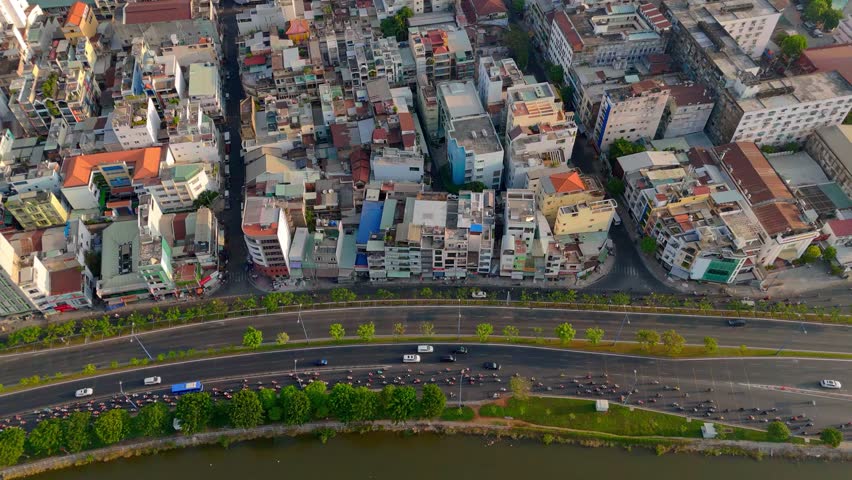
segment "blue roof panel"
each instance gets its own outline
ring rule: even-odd
[[[356,244],[365,245],[368,241],[371,235],[380,231],[380,227],[383,210],[383,202],[371,201],[365,201],[362,207],[361,219],[359,225],[356,237]]]

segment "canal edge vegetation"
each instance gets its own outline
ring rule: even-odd
[[[752,305],[734,299],[719,308],[706,298],[682,299],[677,296],[653,293],[647,296],[635,299],[623,292],[606,295],[579,294],[576,290],[522,293],[519,300],[510,301],[494,299],[479,300],[470,298],[476,288],[460,287],[454,292],[433,291],[428,287],[421,289],[414,298],[402,299],[389,290],[378,289],[374,298],[365,297],[361,299],[351,290],[338,287],[329,292],[330,302],[319,303],[308,293],[273,292],[261,297],[252,295],[207,301],[183,308],[172,306],[164,310],[155,305],[142,313],[135,311],[125,316],[104,315],[80,320],[50,323],[46,327],[30,326],[13,331],[0,344],[0,354],[13,353],[86,343],[91,339],[108,339],[183,325],[275,314],[353,308],[412,306],[471,306],[558,309],[568,311],[592,311],[622,313],[688,315],[753,319],[770,319],[842,325],[852,325],[852,315],[844,315],[839,308],[811,307],[801,304],[772,303],[760,300]]]
[[[499,437],[536,439],[547,445],[554,443],[596,447],[648,448],[660,455],[668,453],[702,453],[709,456],[732,455],[761,459],[767,454],[788,458],[821,458],[829,460],[850,460],[852,455],[844,450],[836,450],[824,445],[806,446],[786,436],[737,427],[720,426],[720,431],[730,430],[736,440],[701,440],[693,426],[683,429],[684,424],[701,425],[701,421],[648,410],[611,405],[612,411],[604,413],[594,412],[595,401],[566,398],[538,397],[515,398],[479,406],[448,407],[440,388],[426,389],[418,400],[413,387],[387,386],[379,392],[340,383],[328,391],[324,382],[316,381],[302,390],[287,386],[279,393],[268,389],[239,391],[230,402],[213,402],[207,393],[186,394],[172,413],[163,403],[148,404],[134,417],[121,410],[109,411],[93,422],[88,414],[75,414],[67,420],[43,421],[29,436],[15,426],[0,432],[0,460],[7,468],[0,470],[0,479],[21,478],[53,470],[150,454],[181,448],[218,444],[225,447],[239,441],[284,436],[314,435],[324,444],[340,433],[399,432],[405,435],[420,433],[491,435]],[[27,453],[32,461],[18,465],[9,465],[16,452]],[[594,431],[565,427],[564,422],[575,422],[578,427],[595,426],[592,417],[603,418]],[[182,433],[167,433],[175,417],[181,419]],[[511,412],[527,419],[493,417]],[[549,410],[548,419],[541,421],[540,414]],[[513,386],[523,397],[523,387]]]
[[[633,340],[603,341],[605,332],[599,327],[586,328],[585,339],[578,339],[572,325],[566,322],[557,326],[552,337],[545,337],[542,328],[531,327],[532,336],[521,336],[517,327],[506,326],[501,335],[495,335],[493,325],[486,323],[477,324],[476,336],[437,335],[431,322],[421,322],[419,336],[408,336],[403,324],[395,324],[393,336],[375,336],[375,325],[369,322],[358,326],[354,336],[347,337],[347,333],[342,324],[331,324],[328,337],[307,341],[292,342],[284,331],[277,334],[274,342],[264,342],[264,332],[249,325],[243,333],[242,344],[218,348],[178,350],[161,353],[151,359],[134,357],[124,362],[113,360],[103,365],[87,364],[79,372],[58,372],[21,378],[16,385],[0,385],[0,396],[46,385],[159,365],[168,365],[190,360],[224,358],[250,353],[292,350],[329,346],[388,345],[407,343],[449,342],[470,344],[474,343],[555,348],[582,353],[624,355],[652,358],[673,359],[779,358],[852,360],[852,354],[763,348],[719,346],[715,337],[704,337],[703,345],[689,344],[673,329],[660,333],[654,330],[639,330]]]

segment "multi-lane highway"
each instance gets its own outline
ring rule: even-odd
[[[348,335],[354,335],[357,325],[374,321],[377,335],[393,335],[393,323],[405,324],[406,335],[419,335],[421,325],[427,321],[433,324],[437,335],[473,335],[477,324],[487,322],[493,324],[496,335],[508,324],[518,327],[522,336],[534,336],[533,327],[542,327],[544,335],[552,337],[555,326],[563,322],[571,322],[581,338],[585,329],[597,325],[605,330],[605,340],[614,340],[620,334],[620,340],[632,340],[639,329],[676,330],[690,343],[701,344],[705,335],[717,338],[720,345],[759,347],[778,349],[852,353],[852,331],[851,327],[750,319],[745,327],[731,329],[723,318],[632,314],[626,319],[622,313],[593,312],[476,306],[472,307],[403,307],[352,309],[332,311],[304,311],[301,324],[296,313],[217,321],[140,334],[133,342],[127,338],[113,339],[79,346],[6,356],[0,356],[0,384],[13,385],[26,376],[78,372],[88,363],[102,368],[113,362],[125,363],[132,359],[190,349],[198,351],[240,344],[245,327],[253,326],[262,330],[267,341],[272,341],[278,332],[288,332],[291,341],[329,337],[329,325],[342,322]]]
[[[415,351],[415,345],[382,345],[323,347],[295,350],[251,353],[228,358],[197,360],[168,365],[153,366],[56,384],[0,396],[0,416],[31,412],[51,405],[74,403],[73,392],[79,388],[93,387],[97,403],[121,391],[165,393],[167,384],[201,379],[209,390],[241,387],[244,378],[252,388],[260,381],[269,386],[272,379],[283,385],[294,383],[293,372],[305,379],[307,371],[319,371],[319,378],[330,382],[345,381],[380,388],[385,382],[418,385],[432,381],[444,387],[448,394],[466,401],[487,399],[507,387],[509,377],[514,373],[535,378],[536,392],[554,395],[568,395],[619,401],[625,392],[638,389],[625,400],[631,404],[643,403],[652,408],[675,412],[674,402],[684,407],[683,413],[704,419],[710,403],[716,410],[709,418],[759,427],[777,416],[785,420],[794,415],[804,415],[804,420],[793,422],[794,433],[814,433],[827,426],[837,426],[852,421],[852,396],[846,386],[850,361],[777,358],[757,359],[670,360],[571,352],[543,347],[469,344],[470,354],[457,356],[457,363],[440,363],[440,356],[450,352],[456,344],[433,343],[436,352],[422,355],[423,364],[401,364],[401,355]],[[824,377],[844,381],[844,389],[833,391],[819,389],[817,382]],[[164,381],[162,388],[142,386],[142,378],[159,375]],[[459,381],[458,370],[469,366],[475,382]],[[481,368],[485,361],[500,363],[503,368],[498,373]],[[605,381],[610,382],[610,390],[601,398],[593,390]],[[318,359],[328,359],[328,367],[313,366]],[[384,379],[376,374],[383,369]],[[676,386],[681,390],[665,389]]]

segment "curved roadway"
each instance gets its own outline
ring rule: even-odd
[[[807,428],[804,422],[794,422],[795,433],[806,431],[814,435],[820,428],[852,421],[852,398],[847,387],[836,391],[820,390],[817,383],[820,378],[836,378],[847,384],[850,361],[791,359],[787,358],[680,360],[652,359],[626,356],[572,352],[544,347],[470,344],[470,355],[457,355],[457,364],[439,363],[440,356],[450,352],[455,344],[435,343],[435,353],[422,355],[422,364],[401,364],[401,355],[415,351],[415,346],[401,344],[327,347],[252,353],[226,358],[202,359],[167,365],[159,365],[55,384],[0,396],[0,416],[33,411],[47,406],[74,403],[73,392],[82,387],[94,387],[96,399],[109,398],[123,388],[125,392],[141,392],[153,389],[142,385],[142,378],[159,374],[165,384],[155,391],[164,393],[167,384],[201,379],[208,389],[238,388],[245,377],[250,385],[275,379],[282,384],[294,383],[290,373],[321,370],[320,378],[330,381],[366,382],[369,377],[376,380],[372,387],[381,388],[381,381],[367,374],[383,368],[388,381],[400,375],[403,383],[412,384],[415,378],[427,383],[431,378],[457,396],[459,385],[447,385],[446,378],[452,374],[443,372],[449,366],[456,372],[463,367],[470,367],[474,376],[482,373],[485,380],[461,384],[461,396],[465,401],[486,399],[507,386],[509,376],[517,372],[543,384],[536,389],[539,393],[603,398],[586,393],[589,381],[602,382],[602,374],[606,372],[609,381],[620,385],[617,393],[603,397],[615,401],[627,390],[638,388],[640,392],[628,398],[629,403],[648,402],[659,393],[662,397],[647,406],[674,412],[670,404],[677,402],[687,407],[687,412],[700,418],[706,409],[691,413],[692,407],[712,399],[720,409],[712,416],[725,415],[726,421],[759,427],[766,426],[759,420],[777,415],[785,419],[792,415],[805,415],[816,424]],[[499,384],[481,364],[487,360],[503,364]],[[764,409],[777,408],[776,412],[749,420],[750,412],[738,412],[739,407]],[[328,367],[313,367],[319,358],[328,359]],[[677,392],[664,389],[666,385],[681,387]]]
[[[747,326],[740,328],[728,327],[724,318],[663,315],[630,314],[626,322],[623,313],[573,311],[498,307],[380,307],[325,311],[304,311],[301,316],[304,322],[299,323],[297,313],[291,313],[209,322],[144,333],[137,336],[138,342],[125,337],[71,347],[10,355],[0,356],[0,384],[13,385],[26,376],[78,372],[89,362],[103,368],[115,361],[126,364],[131,358],[144,358],[148,353],[153,357],[173,351],[193,349],[198,351],[240,344],[245,327],[253,326],[262,330],[267,341],[273,341],[277,333],[284,331],[295,341],[328,337],[329,325],[341,322],[349,335],[353,335],[358,325],[374,321],[377,335],[393,335],[393,323],[404,323],[407,335],[418,335],[423,322],[432,322],[438,335],[454,335],[460,330],[462,335],[473,335],[477,324],[487,321],[493,325],[496,335],[507,325],[518,326],[521,336],[534,336],[533,327],[541,327],[545,335],[553,337],[554,328],[561,322],[571,322],[581,338],[586,327],[597,326],[605,330],[605,341],[613,341],[621,329],[620,340],[632,340],[638,329],[675,330],[685,337],[688,343],[701,344],[705,335],[717,338],[720,345],[820,351],[852,353],[852,327],[767,320],[749,320]]]

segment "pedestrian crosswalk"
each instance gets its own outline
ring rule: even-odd
[[[613,266],[610,274],[613,275],[625,277],[639,277],[640,273],[638,269],[632,264],[623,264],[616,262]]]

